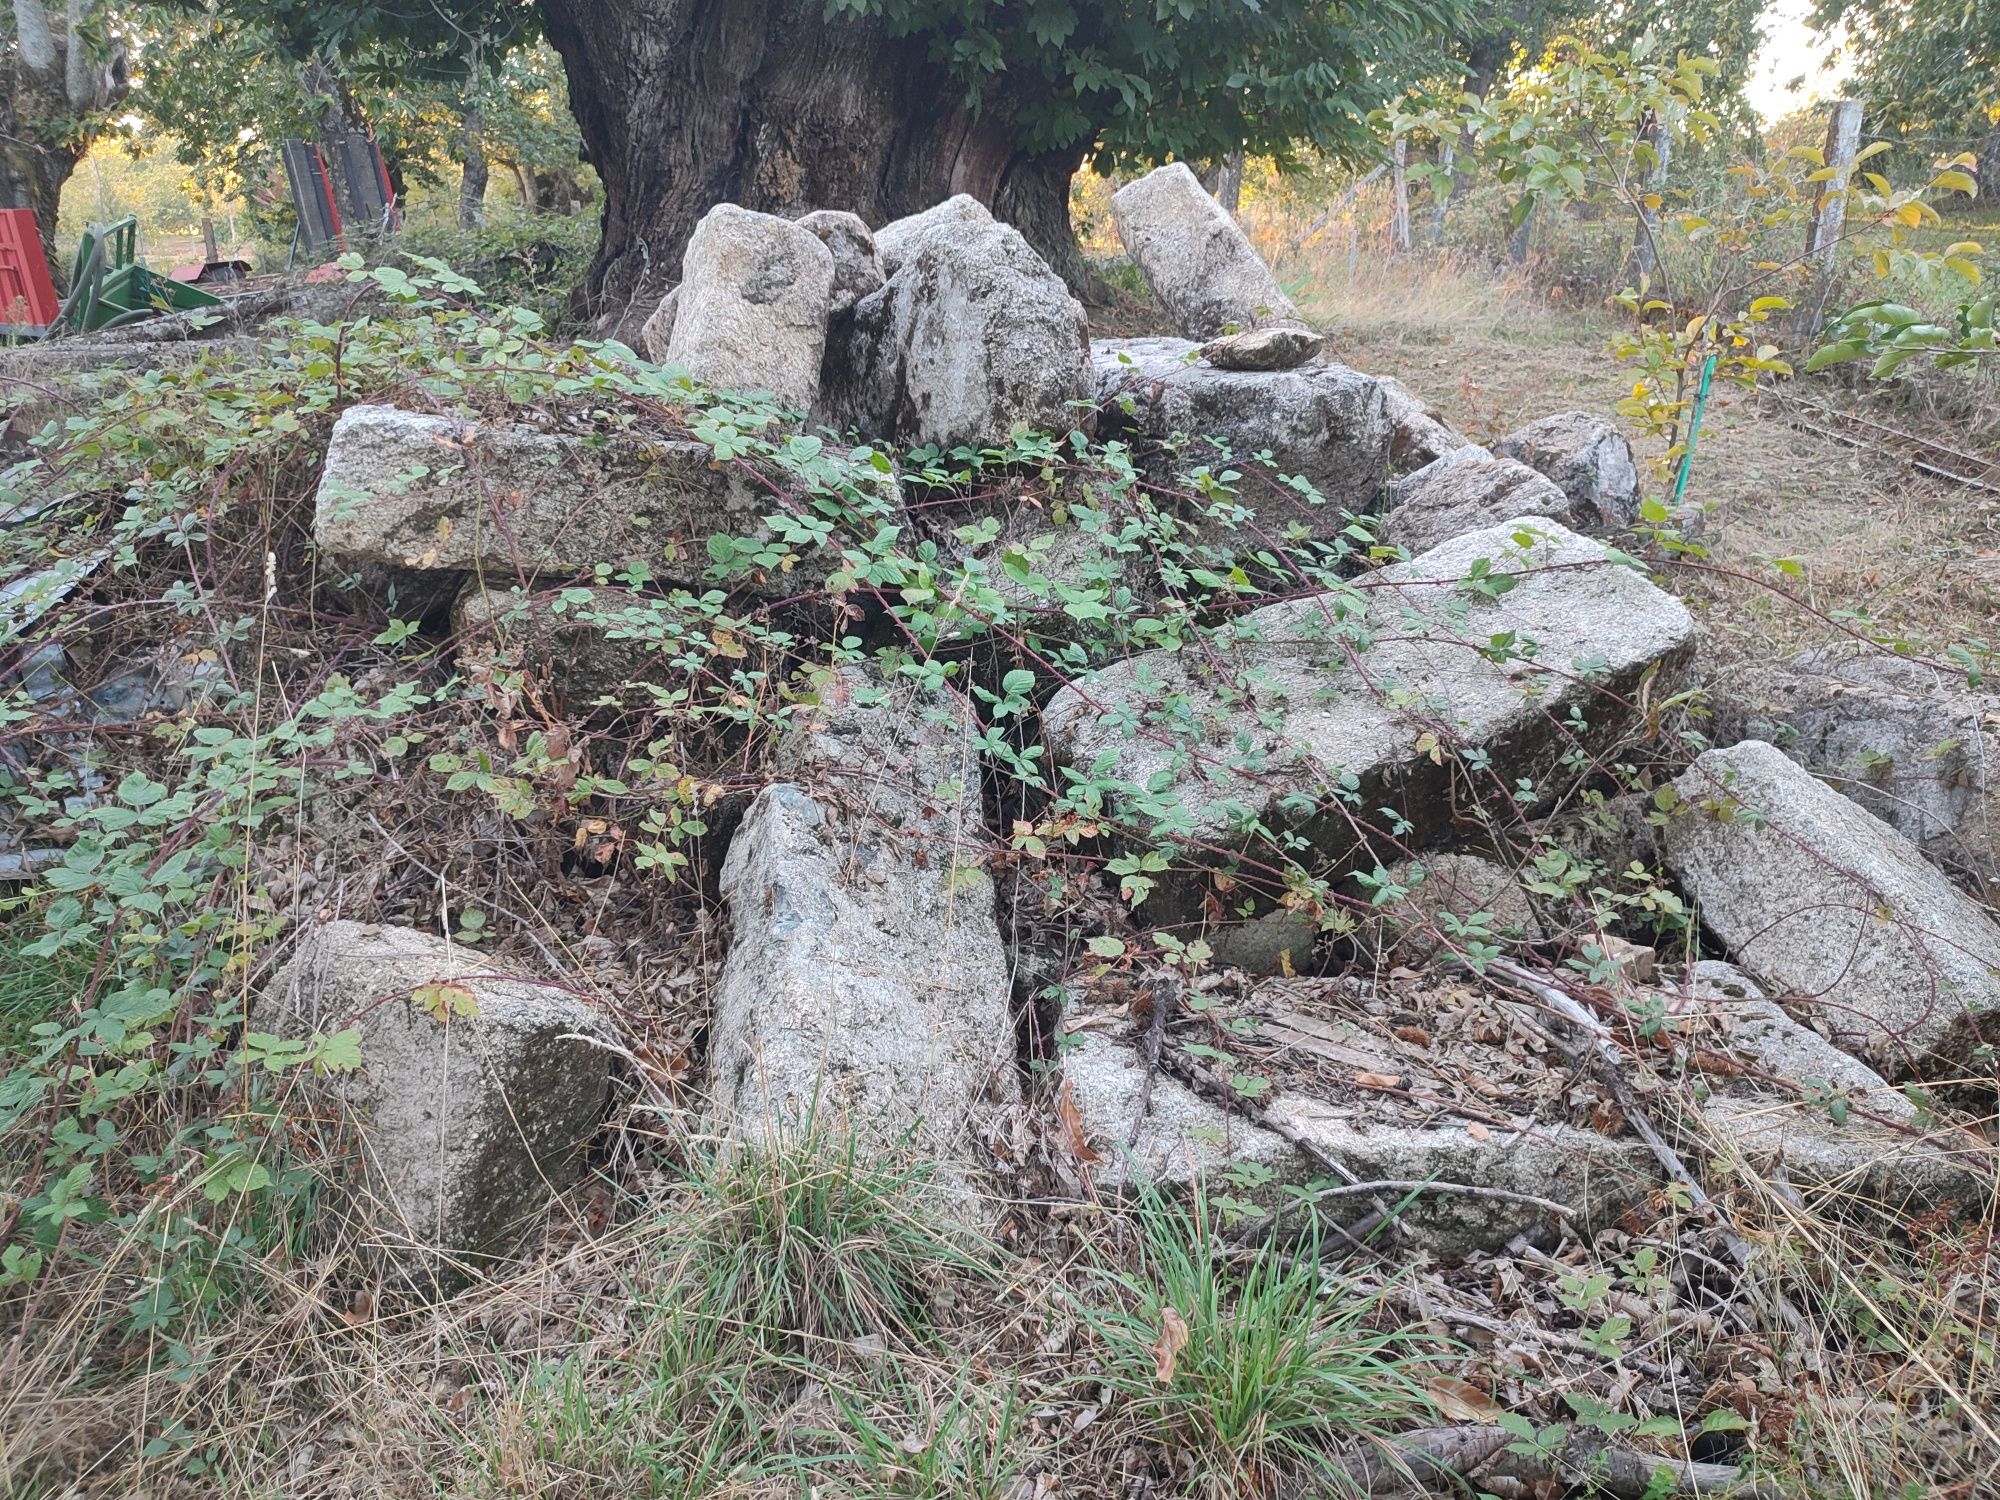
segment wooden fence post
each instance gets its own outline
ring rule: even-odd
[[[1390,232],[1390,249],[1392,253],[1407,253],[1410,248],[1410,222],[1406,173],[1407,151],[1407,136],[1398,135],[1394,142],[1392,160],[1392,198]]]
[[[1832,268],[1844,227],[1847,179],[1859,150],[1863,105],[1858,99],[1837,100],[1830,109],[1824,149],[1825,167],[1837,169],[1837,175],[1822,185],[1810,221],[1806,251],[1824,273]]]

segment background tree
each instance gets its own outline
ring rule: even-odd
[[[678,277],[681,252],[698,218],[720,200],[780,213],[827,206],[850,208],[876,224],[966,191],[1015,224],[1076,288],[1088,284],[1068,216],[1068,183],[1087,157],[1108,168],[1175,158],[1219,159],[1238,149],[1287,155],[1303,142],[1333,154],[1372,148],[1367,112],[1439,65],[1438,38],[1456,13],[1457,0],[1353,0],[1339,4],[1230,0],[1037,0],[1005,6],[926,0],[541,0],[548,36],[563,57],[587,152],[606,189],[603,238],[587,289],[600,310],[646,305]]]
[[[107,108],[122,98],[128,88],[126,45],[107,25],[102,7],[87,0],[69,0],[63,9],[55,10],[44,0],[13,0],[0,23],[6,27],[4,60],[0,60],[0,204],[33,209],[46,254],[55,268],[54,246],[61,190],[102,124]]]
[[[318,138],[323,144],[349,129],[365,129],[376,139],[395,182],[437,180],[441,169],[454,162],[478,184],[480,166],[490,162],[514,169],[532,206],[538,182],[550,198],[558,182],[573,192],[579,140],[562,84],[560,62],[544,44],[520,45],[532,15],[518,6],[443,17],[431,28],[344,25],[342,11],[316,11],[324,26],[241,0],[208,0],[155,13],[144,33],[142,82],[131,101],[150,123],[175,136],[177,151],[205,188],[219,195],[263,199],[267,210],[284,205],[276,148],[285,137]]]
[[[1845,21],[1860,65],[1855,89],[1865,98],[1869,133],[1898,135],[1922,147],[1928,160],[1970,147],[1978,153],[1977,179],[1982,199],[2000,198],[2000,0],[1821,0],[1812,21],[1824,29]]]

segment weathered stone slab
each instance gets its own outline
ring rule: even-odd
[[[1644,1145],[1565,1125],[1535,1126],[1523,1132],[1491,1131],[1481,1140],[1453,1122],[1424,1128],[1371,1119],[1366,1111],[1287,1093],[1269,1101],[1264,1112],[1364,1181],[1425,1182],[1491,1187],[1556,1202],[1572,1210],[1577,1230],[1602,1227],[1659,1181],[1659,1170]],[[1104,1165],[1100,1180],[1115,1188],[1142,1183],[1171,1192],[1203,1186],[1211,1193],[1247,1196],[1271,1209],[1293,1200],[1285,1189],[1332,1183],[1326,1167],[1278,1132],[1220,1108],[1170,1076],[1155,1077],[1149,1108],[1135,1144],[1127,1145],[1143,1092],[1144,1064],[1135,1048],[1089,1029],[1070,1035],[1062,1055],[1065,1086]],[[1561,1217],[1535,1204],[1440,1191],[1417,1193],[1397,1221],[1417,1246],[1444,1260],[1498,1249],[1518,1235],[1551,1229]],[[1353,1223],[1371,1212],[1369,1195],[1328,1205],[1332,1221]],[[1264,1187],[1247,1192],[1227,1175],[1244,1167],[1265,1178]],[[1377,1195],[1394,1206],[1409,1194],[1386,1189]]]
[[[783,405],[805,412],[817,399],[834,278],[834,257],[816,233],[797,222],[723,203],[708,210],[687,244],[663,363],[685,369],[709,386],[723,391],[771,394]]]
[[[1176,470],[1236,468],[1246,476],[1236,486],[1238,501],[1280,539],[1293,523],[1319,534],[1335,533],[1348,523],[1342,512],[1371,513],[1379,506],[1388,473],[1391,433],[1380,386],[1373,378],[1329,361],[1276,372],[1229,371],[1197,362],[1200,346],[1183,339],[1096,340],[1092,345],[1101,436],[1119,436],[1132,443],[1149,478],[1170,483]],[[1304,480],[1325,500],[1323,506],[1276,484],[1280,475]],[[1249,460],[1268,449],[1274,470]],[[1184,439],[1178,453],[1169,458],[1160,445]]]
[[[1421,846],[1451,829],[1455,801],[1482,782],[1512,787],[1524,780],[1548,798],[1575,779],[1565,757],[1615,742],[1639,721],[1632,697],[1641,679],[1657,669],[1661,693],[1690,659],[1698,629],[1683,604],[1596,544],[1546,520],[1528,519],[1460,537],[1410,562],[1382,569],[1350,589],[1270,605],[1243,616],[1234,634],[1200,650],[1145,653],[1089,675],[1056,694],[1043,716],[1056,759],[1074,767],[1105,765],[1120,782],[1151,787],[1148,804],[1177,804],[1170,833],[1204,863],[1225,849],[1268,848],[1254,826],[1303,839],[1314,856],[1337,869],[1353,863],[1362,843],[1352,817],[1387,807],[1408,821],[1404,842]],[[1114,793],[1112,813],[1149,831],[1155,819]],[[1536,653],[1492,659],[1491,641],[1509,632]],[[1477,751],[1489,769],[1471,779],[1456,765],[1457,753]],[[1463,586],[1477,564],[1512,583]]]
[[[1750,737],[1769,741],[1909,839],[1976,896],[2000,899],[2000,693],[1968,688],[1963,677],[1859,643],[1808,652],[1790,663],[1734,663],[1707,682],[1704,700],[1714,719],[1699,726],[1720,744]]]
[[[1552,479],[1570,498],[1586,523],[1614,527],[1629,526],[1639,519],[1639,475],[1630,445],[1612,421],[1592,413],[1572,410],[1543,418],[1494,444],[1494,453],[1520,461]]]
[[[2000,1039],[1991,1011],[2000,998],[2000,929],[1986,911],[1950,883],[1906,837],[1804,771],[1768,743],[1749,741],[1703,753],[1675,784],[1682,805],[1663,830],[1666,861],[1709,933],[1765,987],[1805,998],[1838,1044],[1894,1080],[1955,1067],[1981,1039]]]
[[[337,921],[303,933],[298,951],[268,984],[252,1018],[255,1028],[291,1038],[356,1028],[361,1032],[361,1067],[329,1075],[326,1084],[360,1132],[373,1218],[381,1240],[406,1260],[415,1278],[449,1288],[463,1282],[465,1271],[504,1253],[520,1230],[576,1175],[577,1153],[599,1124],[608,1099],[612,1029],[592,1008],[563,989],[499,973],[475,951],[410,929]]]
[[[779,781],[758,794],[733,838],[721,876],[733,937],[716,992],[711,1047],[714,1110],[725,1131],[750,1143],[816,1122],[832,1132],[851,1131],[870,1149],[894,1150],[907,1140],[962,1171],[971,1159],[972,1125],[983,1105],[1017,1097],[1009,979],[988,872],[972,718],[955,699],[925,697],[908,684],[884,689],[852,669],[830,679],[821,702],[781,742]]]
[[[1085,314],[1063,284],[1013,227],[995,222],[977,201],[963,196],[876,232],[876,244],[888,277],[881,289],[861,299],[831,331],[822,378],[821,419],[838,429],[857,428],[866,435],[914,444],[1004,446],[1017,426],[1066,433],[1088,422],[1076,404],[1089,401],[1092,388]]]
[[[1831,1209],[1867,1202],[1896,1212],[1953,1203],[1969,1213],[1982,1205],[1990,1191],[1990,1167],[1980,1162],[1984,1147],[1950,1126],[1927,1133],[1893,1128],[1919,1124],[1917,1105],[1864,1063],[1836,1047],[1765,998],[1749,978],[1729,964],[1702,960],[1691,967],[1685,994],[1669,997],[1669,1011],[1679,1020],[1706,1013],[1722,1034],[1695,1038],[1746,1065],[1738,1074],[1710,1072],[1699,1109],[1705,1125],[1723,1145],[1715,1154],[1745,1172],[1781,1174],[1789,1188],[1827,1195]]]
[[[1585,513],[1551,480],[1513,459],[1498,458],[1480,447],[1467,444],[1389,486],[1387,511],[1379,533],[1384,541],[1418,553],[1464,533],[1499,524],[1518,515],[1540,517],[1579,529],[1593,522],[1595,513]]]
[[[1319,356],[1324,347],[1325,337],[1315,330],[1299,325],[1284,324],[1265,326],[1211,340],[1202,346],[1202,355],[1214,368],[1235,371],[1265,372],[1295,368]]]
[[[663,578],[697,581],[711,564],[705,549],[710,535],[767,537],[771,495],[733,466],[716,466],[708,446],[694,442],[593,441],[516,426],[483,424],[366,404],[347,409],[334,426],[316,499],[314,535],[320,547],[346,559],[422,570],[564,572],[606,563],[644,562]],[[794,594],[815,565],[809,559],[801,570],[772,580],[771,588]]]
[[[1172,163],[1120,188],[1112,197],[1113,222],[1128,255],[1185,336],[1202,340],[1268,322],[1296,322],[1300,315],[1241,230],[1184,163]]]

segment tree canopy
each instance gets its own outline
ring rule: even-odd
[[[1301,145],[1339,154],[1353,151],[1369,139],[1366,114],[1443,60],[1445,33],[1467,10],[1461,0],[1349,0],[1331,4],[1302,0],[1099,0],[1035,0],[1023,5],[995,6],[956,0],[830,0],[831,12],[882,18],[893,36],[925,38],[930,55],[963,88],[968,105],[984,107],[1004,97],[1031,153],[1092,147],[1100,167],[1217,157],[1239,149],[1288,159]]]

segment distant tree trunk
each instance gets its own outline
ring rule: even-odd
[[[1989,205],[2000,199],[2000,120],[1989,131],[1978,149],[1978,165],[1976,177],[1981,200]]]
[[[1670,162],[1672,142],[1665,125],[1656,112],[1649,111],[1641,130],[1641,139],[1653,151],[1653,160],[1642,167],[1639,186],[1640,196],[1631,260],[1635,280],[1642,291],[1651,287],[1661,272],[1658,251],[1661,220],[1658,199],[1663,189]]]
[[[696,223],[718,201],[785,215],[826,207],[852,210],[876,226],[963,191],[1008,217],[1073,286],[1089,284],[1067,213],[1068,180],[1086,145],[1058,154],[1025,151],[1003,74],[975,111],[918,37],[894,35],[881,17],[829,16],[826,0],[540,0],[548,37],[565,60],[571,105],[605,192],[602,240],[584,290],[585,308],[608,320],[629,308],[650,307],[679,277],[681,255]]]
[[[1513,36],[1507,33],[1478,37],[1469,47],[1465,62],[1464,91],[1484,101],[1497,81],[1500,69],[1513,49]],[[1450,198],[1457,199],[1469,188],[1477,143],[1470,128],[1462,130],[1456,146]]]
[[[64,273],[54,254],[61,191],[94,138],[97,115],[128,92],[127,57],[121,46],[100,59],[72,39],[89,12],[84,0],[69,0],[65,14],[52,18],[43,0],[13,0],[16,44],[0,55],[0,206],[32,209],[46,256],[60,287]]]
[[[1242,150],[1230,152],[1223,162],[1215,195],[1220,205],[1233,219],[1240,212],[1241,194],[1245,157]]]
[[[483,207],[490,176],[489,166],[483,142],[483,119],[477,104],[467,103],[462,114],[461,143],[462,168],[459,192],[458,218],[461,228],[476,228],[483,220]]]

